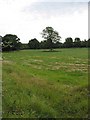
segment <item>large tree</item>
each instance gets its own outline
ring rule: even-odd
[[[9,51],[21,49],[20,48],[21,43],[19,42],[20,40],[17,36],[17,35],[8,34],[3,37],[2,38],[2,50],[5,51]]]
[[[29,48],[32,49],[39,49],[39,41],[35,38],[33,39],[31,39],[28,44]]]
[[[49,48],[52,52],[53,48],[53,44],[57,42],[57,41],[61,41],[60,40],[61,37],[60,37],[58,32],[56,31],[51,27],[45,27],[47,28],[43,29],[42,34],[41,32],[43,39],[44,37],[44,41],[45,39],[47,43],[47,48]]]

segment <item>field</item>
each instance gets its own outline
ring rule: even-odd
[[[58,49],[57,52],[51,52],[40,50],[26,50],[11,52],[4,52],[2,56],[3,58],[3,66],[2,70],[3,74],[3,106],[3,117],[6,118],[86,118],[88,115],[88,96],[87,98],[88,90],[87,88],[88,84],[88,49],[84,48],[74,48],[70,49]]]

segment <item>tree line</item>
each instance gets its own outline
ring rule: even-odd
[[[44,37],[44,40],[40,41],[35,38],[34,38],[30,40],[29,41],[27,44],[24,44],[20,42],[20,37],[19,39],[17,35],[7,34],[6,35],[2,37],[1,35],[0,38],[0,51],[2,46],[2,51],[12,51],[16,50],[29,49],[50,49],[51,51],[56,48],[79,48],[86,47],[90,47],[90,39],[86,40],[80,40],[79,36],[78,38],[77,36],[74,40],[70,37],[66,38],[64,43],[62,43],[60,42],[61,36],[59,36],[59,33],[51,27],[47,27],[44,29],[43,30],[41,34],[43,39]]]

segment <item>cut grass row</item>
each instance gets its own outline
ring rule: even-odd
[[[87,96],[88,92],[87,88],[88,80],[88,72],[83,69],[84,70],[75,69],[75,71],[69,70],[71,71],[68,71],[68,67],[71,67],[70,64],[76,64],[77,60],[79,65],[78,68],[81,68],[84,63],[84,67],[87,71],[87,60],[88,58],[87,49],[61,49],[60,52],[43,52],[40,50],[28,50],[12,52],[7,53],[3,53],[3,95],[4,93],[3,102],[3,110],[4,112],[3,117],[10,118],[48,118],[52,117],[57,118],[57,117],[62,118],[81,118],[87,117],[88,111],[88,100]],[[63,69],[61,67],[58,69],[55,68],[57,63],[59,67],[62,63],[67,67]],[[52,69],[53,67],[56,69]]]

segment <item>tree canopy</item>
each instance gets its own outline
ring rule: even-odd
[[[53,43],[57,43],[55,42],[60,41],[60,38],[62,37],[60,37],[58,32],[56,31],[51,27],[47,27],[44,29],[43,30],[41,34],[42,36],[46,41],[47,43],[46,42],[47,45],[47,49],[48,47],[51,51],[53,48]]]
[[[39,47],[39,41],[35,38],[33,39],[31,39],[28,44],[29,48],[34,49],[38,49]]]
[[[0,36],[0,51],[2,51],[2,36]]]
[[[66,38],[64,43],[61,43],[60,40],[61,37],[60,37],[58,32],[51,27],[45,27],[47,28],[43,29],[41,34],[43,39],[42,40],[42,41],[36,39],[38,38],[34,38],[28,41],[30,42],[26,43],[21,43],[20,40],[17,35],[9,34],[4,35],[6,36],[1,36],[0,34],[0,51],[10,51],[22,49],[50,49],[51,51],[56,48],[76,48],[81,47],[79,48],[86,47],[90,47],[90,37],[88,40],[84,39],[85,40],[81,40],[79,39],[81,38],[77,37],[74,39],[73,39],[70,37],[68,37]]]
[[[22,43],[18,42],[21,40],[17,37],[17,35],[8,34],[3,37],[2,38],[2,49],[3,51],[7,51],[18,50],[20,48],[20,44]]]
[[[81,43],[80,38],[76,37],[74,41],[74,47],[81,47]]]
[[[73,39],[70,37],[69,37],[65,39],[65,43],[64,43],[66,48],[70,48],[73,47]]]

